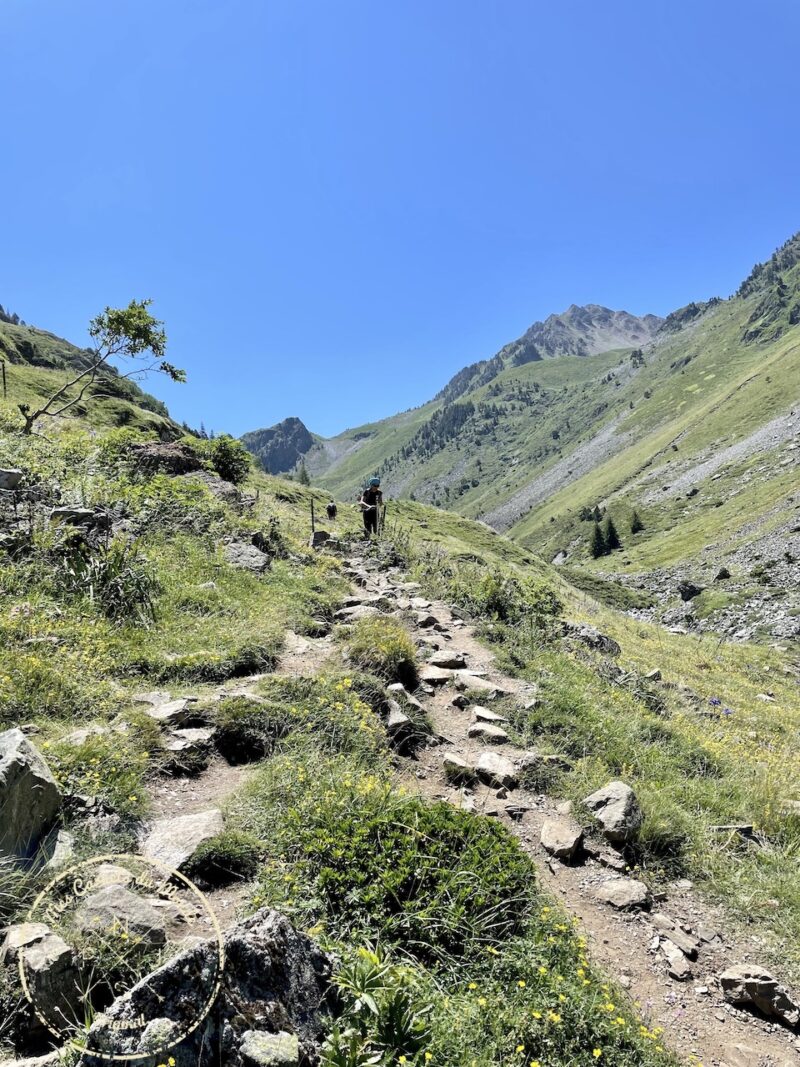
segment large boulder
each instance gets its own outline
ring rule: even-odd
[[[220,975],[218,945],[210,940],[193,945],[136,984],[91,1025],[87,1038],[87,1053],[77,1067],[95,1067],[97,1060],[89,1055],[92,1050],[122,1057],[150,1050],[163,1060],[171,1055],[179,1067],[214,1067],[222,1062],[237,1067],[269,1064],[308,1067],[318,1061],[318,1049],[324,1033],[322,1015],[331,972],[331,961],[311,939],[295,930],[287,918],[267,908],[235,925],[225,936],[225,968]],[[185,1032],[218,983],[213,1007],[194,1031],[170,1048],[171,1042]],[[148,1020],[144,1028],[136,1022],[141,1019]]]
[[[23,858],[31,855],[55,819],[61,803],[61,795],[55,780],[41,755],[20,729],[11,729],[0,734],[0,860],[10,858]]]
[[[146,857],[161,863],[174,870],[178,869],[192,857],[201,844],[222,832],[223,828],[223,819],[220,809],[213,808],[203,811],[159,820],[154,823],[142,844],[142,854]]]
[[[590,810],[601,827],[604,835],[611,843],[622,844],[635,840],[643,821],[643,814],[633,790],[622,781],[612,781],[584,799],[583,803]]]
[[[774,976],[760,966],[748,964],[738,964],[729,968],[719,976],[724,998],[736,1006],[753,1006],[766,1015],[776,1017],[788,1026],[795,1027],[800,1023],[800,1006]]]

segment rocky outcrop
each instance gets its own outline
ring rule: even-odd
[[[331,961],[310,938],[296,931],[287,918],[267,908],[236,925],[225,937],[225,969],[220,977],[217,944],[209,941],[192,946],[135,985],[94,1022],[87,1036],[87,1050],[124,1056],[151,1049],[164,1059],[168,1053],[179,1067],[213,1067],[222,1062],[237,1067],[268,1064],[308,1067],[317,1061],[317,1052],[322,1036],[321,1014],[331,972]],[[218,980],[220,985],[213,1006],[196,1029],[172,1048],[167,1046],[191,1023],[192,1015]],[[80,1062],[80,1067],[92,1067],[96,1061],[87,1054]],[[143,1031],[135,1022],[141,1018],[149,1021]]]
[[[241,437],[241,441],[250,452],[257,456],[267,473],[276,474],[291,471],[299,461],[314,445],[314,438],[299,418],[289,417],[274,426],[246,433]]]
[[[60,792],[54,778],[38,750],[18,728],[0,733],[0,858],[22,858],[32,855],[57,815],[61,800]]]
[[[132,444],[127,453],[139,472],[151,475],[158,473],[173,475],[180,475],[200,470],[202,466],[201,460],[192,449],[179,443],[146,442]]]

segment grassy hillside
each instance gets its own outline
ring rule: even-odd
[[[14,419],[18,403],[27,403],[32,405],[47,398],[88,364],[88,352],[51,333],[31,326],[18,324],[0,318],[0,359],[5,364],[6,394],[9,416]],[[145,392],[135,382],[120,378],[112,368],[103,370],[91,394],[68,413],[70,417],[85,417],[100,426],[133,426],[175,434],[177,430],[163,403]]]

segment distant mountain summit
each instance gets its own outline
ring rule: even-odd
[[[291,471],[317,441],[298,417],[288,417],[276,425],[244,434],[241,439],[246,448],[259,459],[267,472],[274,474]]]
[[[625,311],[616,311],[594,304],[579,306],[574,304],[561,314],[553,314],[543,321],[537,321],[518,339],[506,345],[493,358],[474,363],[456,374],[434,399],[451,402],[469,391],[491,381],[506,368],[521,366],[541,359],[567,356],[584,357],[611,350],[640,347],[650,342],[664,320],[652,314],[639,317]]]

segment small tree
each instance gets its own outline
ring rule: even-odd
[[[644,530],[644,525],[637,511],[635,509],[632,514],[630,527],[632,535]]]
[[[310,485],[310,478],[304,460],[302,460],[297,479],[301,485],[308,486]]]
[[[593,558],[597,558],[607,553],[606,541],[599,523],[595,522],[590,537],[589,547]]]
[[[609,514],[604,521],[603,534],[606,546],[606,551],[609,552],[621,548],[621,543],[613,520]]]
[[[117,358],[132,361],[132,370],[118,375],[121,379],[140,380],[153,371],[165,374],[175,382],[185,382],[185,373],[165,360],[166,336],[162,323],[149,313],[150,300],[133,301],[126,308],[116,309],[108,307],[89,323],[89,333],[95,345],[90,350],[89,364],[60,388],[41,406],[34,410],[27,404],[20,404],[19,408],[24,420],[23,434],[32,434],[37,421],[43,416],[56,417],[78,404],[97,380],[102,371],[110,367],[110,361]]]
[[[215,470],[220,477],[234,484],[238,485],[245,481],[251,469],[251,458],[250,454],[242,443],[227,434],[222,434],[212,439],[209,451],[210,459]]]

